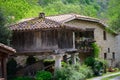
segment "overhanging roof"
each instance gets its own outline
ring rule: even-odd
[[[75,14],[62,14],[64,15],[50,16],[44,18],[46,19],[42,19],[38,17],[34,18],[27,19],[21,20],[23,21],[16,24],[12,25],[11,24],[9,28],[14,31],[25,31],[38,30],[53,29],[68,29],[75,30],[75,29],[79,30],[83,30],[83,29],[76,26],[69,25],[64,22],[66,22],[76,19],[81,20],[93,22],[98,23],[98,24],[103,26],[104,29],[107,25],[105,24],[100,20],[96,18],[86,16]]]
[[[11,54],[16,52],[14,48],[13,50],[13,48],[8,46],[1,43],[0,44],[0,52],[8,54]]]

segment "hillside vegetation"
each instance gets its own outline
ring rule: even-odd
[[[9,23],[19,21],[20,19],[32,17],[39,16],[37,15],[41,12],[45,12],[47,16],[52,15],[62,14],[69,13],[75,13],[88,16],[95,17],[102,19],[108,22],[109,22],[109,24],[113,26],[113,20],[114,22],[118,21],[118,15],[120,15],[118,12],[119,11],[120,13],[119,9],[119,5],[118,7],[120,1],[117,2],[117,0],[0,0],[0,10],[1,8],[3,12],[7,19]],[[119,29],[117,28],[119,27],[115,28],[111,27],[116,30],[117,29]],[[116,27],[115,25],[114,27]]]

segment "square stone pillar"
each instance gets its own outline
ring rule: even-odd
[[[75,53],[72,53],[71,56],[72,64],[76,64],[76,57]]]
[[[61,61],[63,56],[60,54],[59,55],[55,55],[55,69],[61,68]]]

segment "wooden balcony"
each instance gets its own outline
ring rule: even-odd
[[[91,45],[93,45],[91,44],[95,42],[95,40],[90,38],[87,38],[81,41],[76,41],[75,48],[76,46],[76,50],[77,48],[79,52],[84,52],[85,53],[94,51],[93,50],[93,49]]]

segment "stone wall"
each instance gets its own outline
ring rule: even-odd
[[[116,35],[117,45],[117,56],[116,54],[117,62],[117,66],[119,66],[120,68],[120,58],[119,60],[120,56],[120,33],[117,37]]]
[[[103,26],[99,24],[94,22],[90,22],[81,20],[74,20],[67,22],[68,24],[73,25],[79,27],[83,29],[90,28],[94,28],[95,29],[94,33],[94,37],[96,41],[96,42],[99,46],[101,51],[100,52],[100,58],[103,58],[104,60],[104,53],[107,53],[107,60],[106,58],[107,62],[108,60],[109,66],[115,66],[118,59],[117,54],[118,54],[116,50],[117,50],[117,45],[116,47],[117,42],[115,36],[116,38],[116,35],[106,32],[106,36],[107,38],[105,41],[103,37],[104,37],[103,35],[103,31],[105,31],[104,26]],[[114,51],[115,55],[115,60],[113,60],[113,56],[112,55]],[[108,49],[109,47],[110,51],[109,53]]]

